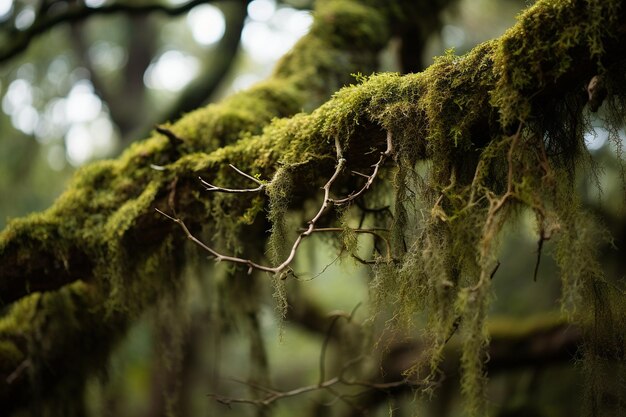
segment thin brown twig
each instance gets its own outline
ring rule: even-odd
[[[240,403],[267,406],[280,399],[300,395],[305,393],[322,389],[329,387],[340,382],[340,378],[336,377],[319,384],[311,385],[301,387],[287,391],[283,391],[267,389],[269,393],[267,396],[261,399],[239,398],[231,398],[225,397],[215,394],[208,394],[209,397],[213,397],[218,402],[228,406],[234,403]]]
[[[379,383],[359,380],[349,380],[345,379],[344,375],[349,368],[356,363],[362,360],[362,355],[347,361],[342,368],[338,376],[325,380],[325,359],[326,351],[332,335],[332,331],[339,319],[344,318],[350,322],[353,318],[361,303],[358,303],[349,314],[342,312],[336,313],[326,333],[325,339],[322,345],[320,356],[320,380],[317,384],[305,386],[286,391],[278,390],[260,385],[255,383],[233,379],[233,381],[244,384],[267,394],[264,398],[257,399],[249,398],[231,398],[215,394],[209,394],[208,396],[215,398],[216,401],[227,406],[236,403],[248,404],[260,406],[268,406],[281,399],[295,396],[319,390],[325,390],[335,397],[334,401],[342,401],[349,405],[358,409],[359,407],[347,398],[349,395],[343,394],[332,388],[336,385],[355,386],[384,391],[401,386],[416,386],[420,384],[404,379],[396,381]]]
[[[254,269],[275,274],[279,274],[288,269],[296,254],[297,250],[304,239],[314,233],[316,224],[325,212],[333,205],[345,204],[355,199],[367,190],[377,175],[383,162],[393,151],[392,136],[390,131],[387,135],[387,150],[381,153],[380,159],[374,166],[374,170],[363,188],[343,199],[334,199],[330,197],[331,187],[343,170],[347,162],[343,155],[343,151],[339,139],[335,137],[335,143],[337,162],[334,173],[322,188],[324,192],[323,202],[315,215],[308,223],[308,227],[298,235],[292,246],[290,253],[282,263],[275,267],[271,267],[259,264],[247,259],[221,254],[198,239],[192,234],[181,219],[167,214],[158,209],[156,211],[178,224],[183,230],[188,238],[210,254],[218,261],[226,261],[248,266],[248,274]],[[231,193],[244,193],[260,191],[265,188],[266,184],[236,168],[230,165],[237,173],[257,183],[259,187],[252,189],[232,189],[216,186],[199,178],[208,191],[213,191]]]
[[[240,175],[258,184],[258,187],[249,189],[237,189],[227,188],[216,186],[206,181],[202,177],[198,177],[206,190],[211,192],[214,191],[226,193],[246,193],[262,191],[266,188],[267,184],[248,174],[242,171],[233,165],[229,163],[229,167],[234,170]]]
[[[6,383],[10,385],[22,375],[32,364],[30,359],[24,359],[18,366],[5,379]]]
[[[156,125],[155,130],[159,133],[165,136],[169,141],[172,146],[176,147],[181,144],[184,143],[184,140],[178,136],[172,131],[164,126]]]
[[[293,244],[290,252],[286,259],[279,265],[275,267],[271,267],[259,264],[247,259],[231,256],[223,255],[196,238],[189,230],[181,219],[171,216],[155,208],[156,211],[178,224],[183,230],[188,238],[213,256],[218,261],[225,261],[248,266],[248,273],[255,269],[275,274],[281,273],[285,271],[293,260],[300,245],[303,239],[311,235],[315,227],[316,223],[327,209],[333,204],[330,195],[330,189],[333,183],[338,177],[346,164],[346,160],[342,157],[341,147],[337,138],[336,143],[338,161],[334,173],[323,188],[324,192],[324,196],[323,203],[314,217],[309,221],[309,225],[306,230],[299,234],[299,235]],[[226,192],[242,192],[215,186],[207,182],[204,186],[211,187],[210,190]],[[243,173],[232,165],[230,166],[238,172]],[[252,177],[245,174],[248,179]],[[254,179],[255,182],[260,183],[258,180]]]
[[[368,175],[353,171],[354,174],[367,178],[366,182],[361,189],[348,195],[347,197],[339,199],[332,199],[332,203],[338,206],[348,204],[356,199],[368,190],[377,176],[382,165],[388,157],[392,155],[393,151],[392,131],[387,131],[387,146],[385,151],[381,153],[378,161],[373,166],[373,170],[372,174]]]
[[[488,250],[494,229],[494,223],[497,214],[511,198],[515,197],[514,186],[514,163],[513,159],[515,150],[521,136],[523,126],[523,122],[520,121],[516,133],[512,136],[512,141],[507,154],[508,167],[507,178],[507,191],[498,199],[488,197],[490,201],[490,204],[485,223],[483,227],[483,235],[481,245],[481,256],[484,257]],[[470,290],[474,292],[478,291],[483,285],[487,279],[486,272],[483,268],[480,274],[478,281]]]
[[[208,396],[213,398],[220,403],[229,406],[235,403],[249,404],[261,406],[267,406],[281,399],[295,396],[323,389],[329,391],[337,396],[337,394],[342,395],[333,390],[329,390],[330,387],[340,384],[347,386],[359,386],[375,390],[386,390],[403,386],[419,386],[419,384],[404,379],[396,381],[381,383],[357,380],[351,381],[346,380],[339,376],[337,376],[317,384],[299,387],[288,391],[282,391],[256,385],[247,382],[237,381],[249,385],[258,390],[269,394],[262,399],[242,398],[232,398],[223,396],[216,394],[208,394]]]
[[[350,323],[352,320],[358,308],[359,308],[361,304],[359,301],[356,305],[350,313],[351,314],[347,314],[343,311],[337,312],[332,315],[332,320],[329,326],[321,349],[320,356],[320,361],[319,365],[320,371],[319,383],[321,384],[325,379],[325,370],[326,354],[327,348],[332,336],[332,333],[339,319],[344,318]],[[344,370],[348,368],[344,368]]]
[[[155,209],[156,211],[179,225],[183,230],[188,238],[197,245],[209,253],[215,258],[217,262],[224,261],[245,265],[249,267],[249,274],[254,269],[273,273],[277,272],[275,268],[271,268],[266,266],[255,263],[250,260],[221,254],[205,244],[200,240],[193,236],[185,224],[181,219],[171,216],[156,208]]]

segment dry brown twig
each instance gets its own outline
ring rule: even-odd
[[[249,404],[259,406],[268,406],[281,399],[301,395],[310,392],[324,390],[328,392],[337,400],[342,401],[352,407],[358,408],[358,406],[347,399],[348,395],[336,391],[333,387],[337,385],[364,387],[366,391],[348,396],[357,396],[374,389],[383,391],[402,386],[414,386],[418,384],[405,379],[391,382],[379,383],[357,380],[349,380],[345,378],[346,372],[355,364],[363,360],[363,356],[358,356],[345,362],[338,376],[325,380],[325,360],[327,348],[332,337],[332,333],[338,321],[343,318],[351,322],[360,303],[349,313],[341,311],[331,314],[331,322],[325,336],[320,353],[320,374],[319,383],[300,387],[286,391],[278,390],[250,382],[233,380],[267,394],[262,398],[234,398],[213,394],[207,396],[214,398],[217,402],[229,406],[236,403]]]
[[[355,200],[367,191],[377,176],[382,165],[393,152],[392,134],[388,131],[386,142],[386,150],[380,154],[379,160],[372,166],[373,170],[371,175],[355,173],[366,178],[366,182],[362,188],[355,192],[350,193],[347,197],[339,199],[331,198],[331,187],[340,175],[347,164],[340,141],[336,138],[335,143],[337,163],[333,174],[323,187],[324,195],[321,206],[315,215],[308,223],[308,227],[300,233],[294,242],[287,258],[280,264],[274,267],[263,265],[247,259],[222,254],[207,245],[193,235],[181,219],[167,214],[155,207],[156,211],[179,225],[190,240],[212,255],[217,262],[224,261],[248,266],[248,273],[257,270],[274,274],[281,274],[288,270],[295,257],[297,250],[304,239],[320,229],[316,229],[316,224],[325,212],[332,206],[339,206],[348,204]],[[269,185],[229,164],[230,167],[240,175],[258,184],[258,187],[249,189],[239,189],[220,187],[212,184],[200,178],[201,183],[207,191],[230,193],[245,193],[262,191]]]
[[[203,185],[207,191],[214,191],[226,193],[243,193],[256,192],[261,191],[265,189],[267,184],[248,174],[240,170],[233,165],[229,163],[229,167],[236,171],[240,175],[258,184],[258,187],[250,189],[235,189],[227,188],[216,186],[206,181],[200,177],[198,177]]]

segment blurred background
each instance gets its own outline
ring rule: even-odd
[[[287,0],[217,1],[188,8],[185,0],[173,0],[157,3],[174,12],[97,15],[57,25],[25,43],[19,43],[41,13],[60,13],[73,1],[82,1],[93,9],[114,3],[108,0],[0,0],[0,227],[10,219],[47,208],[62,191],[75,169],[93,160],[114,157],[133,141],[147,137],[155,125],[245,88],[267,76],[277,62],[311,26],[313,0]],[[286,390],[318,383],[321,357],[330,378],[347,358],[364,355],[363,368],[378,369],[381,355],[368,357],[382,324],[368,319],[368,268],[337,257],[337,247],[316,236],[302,246],[295,268],[318,276],[296,283],[288,289],[295,305],[293,316],[282,324],[277,320],[269,288],[258,323],[262,341],[249,341],[246,319],[229,317],[223,310],[223,295],[218,288],[225,271],[208,273],[202,266],[191,268],[180,308],[152,311],[139,320],[116,350],[107,373],[93,378],[86,389],[89,416],[229,416],[360,415],[364,406],[370,415],[463,416],[454,377],[427,402],[401,390],[390,394],[350,387],[340,399],[316,392],[279,400],[272,409],[243,404],[222,405],[210,393],[229,398],[251,398],[250,378],[256,373],[255,350],[264,349],[270,371],[268,384]],[[519,224],[510,227],[502,244],[502,269],[508,276],[493,280],[496,294],[492,315],[524,327],[521,318],[540,313],[559,314],[560,285],[555,265],[545,255],[536,283],[532,279],[538,239],[530,218],[522,216]],[[565,360],[544,366],[518,366],[492,375],[489,396],[497,416],[572,416],[580,414],[580,370]],[[460,55],[481,42],[501,35],[529,2],[516,0],[461,0],[443,12],[441,29],[429,39],[421,60],[425,67],[450,48]],[[612,232],[616,243],[624,242],[626,218],[624,211],[623,167],[602,123],[602,108],[585,137],[590,154],[605,167],[596,180],[583,172],[578,183],[584,201]],[[625,269],[623,252],[607,246],[603,261],[609,278],[621,283]],[[381,71],[401,71],[394,42],[381,54]],[[350,322],[342,318],[328,331],[333,315],[347,315],[357,307]],[[125,0],[132,5],[155,4],[158,0]],[[408,342],[407,336],[387,335]],[[363,239],[364,252],[372,245]]]

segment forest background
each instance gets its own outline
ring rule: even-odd
[[[75,368],[21,358],[3,374],[2,403],[18,415],[88,415],[92,416],[223,415],[411,415],[454,416],[486,410],[497,416],[571,416],[597,412],[620,413],[625,383],[621,365],[602,377],[617,383],[615,389],[601,391],[602,406],[595,405],[585,383],[589,370],[582,358],[583,335],[569,311],[552,240],[537,231],[533,210],[520,209],[500,233],[497,268],[493,268],[488,326],[491,338],[483,392],[459,375],[462,340],[456,315],[450,319],[439,377],[422,396],[422,375],[402,375],[423,356],[428,319],[412,314],[412,323],[391,323],[398,312],[375,305],[372,266],[358,261],[386,253],[380,247],[393,238],[379,239],[373,234],[313,235],[299,247],[286,284],[287,315],[282,319],[281,296],[263,272],[249,277],[245,268],[214,264],[189,242],[182,257],[174,256],[178,277],[141,296],[143,282],[123,297],[124,320],[117,324],[121,334],[101,336],[108,348],[99,351],[88,344],[71,347],[65,362],[80,354]],[[115,2],[84,0],[89,11],[34,33],[41,16],[62,16],[76,6],[71,2],[0,0],[0,225],[3,229],[10,219],[45,210],[67,188],[74,171],[90,162],[118,156],[136,140],[155,135],[173,142],[187,138],[166,123],[207,104],[233,97],[269,77],[276,77],[275,65],[314,25],[313,2],[304,0],[202,1],[156,3],[152,1]],[[335,52],[328,62],[315,62],[323,80],[310,81],[305,99],[294,106],[310,113],[344,85],[368,82],[365,76],[377,72],[416,73],[432,65],[436,56],[464,55],[480,43],[501,36],[528,3],[510,0],[439,1],[415,6],[416,12],[393,37],[376,28],[362,30],[381,43],[373,46],[369,39],[351,39],[353,50]],[[621,144],[625,137],[622,122],[606,121],[613,114],[604,106],[591,111],[585,110],[579,133],[588,162],[578,165],[571,184],[586,212],[599,220],[589,232],[598,252],[596,259],[607,282],[622,293],[624,270],[623,242],[626,231]],[[203,240],[255,261],[263,258],[266,247],[231,242],[254,232],[257,241],[270,226],[264,221],[251,222],[250,231],[228,223],[228,217],[263,216],[269,207],[253,208],[210,214],[225,221],[202,231]],[[314,213],[321,195],[310,192],[285,211],[290,240]],[[32,316],[37,335],[27,342],[31,352],[44,352],[60,335],[44,312],[43,319]],[[397,208],[388,193],[396,181],[391,167],[374,181],[372,202]],[[13,298],[3,306],[0,344],[14,336],[8,323],[15,312]],[[322,383],[344,372],[364,384],[338,382],[296,395],[296,389]],[[240,116],[224,112],[211,133],[228,143],[228,122]],[[290,66],[286,57],[277,71],[302,71],[302,77],[315,79],[299,61]],[[286,116],[293,102],[275,104],[263,117]],[[339,229],[358,223],[359,215],[336,213]],[[228,185],[238,175],[226,166],[217,179]],[[52,282],[32,291],[54,295],[60,286]],[[153,172],[167,170],[167,160],[146,163]],[[14,297],[14,284],[2,284],[0,297]],[[268,406],[258,404],[272,395],[271,386],[283,393]],[[171,228],[176,244],[183,245],[185,235],[179,228]],[[118,315],[119,304],[104,307],[110,316]],[[21,275],[3,268],[6,282]],[[56,302],[42,296],[36,303],[46,306]],[[172,204],[158,207],[175,217]],[[353,370],[345,367],[355,357],[360,359]],[[255,118],[237,126],[242,133]],[[306,176],[296,188],[309,188]],[[588,84],[577,86],[586,98]],[[484,396],[486,404],[466,397]],[[624,338],[615,319],[615,335]],[[198,199],[202,199],[202,185],[197,182]],[[190,210],[191,223],[201,220]],[[364,224],[371,228],[378,225],[371,219]],[[238,398],[249,404],[229,404]]]

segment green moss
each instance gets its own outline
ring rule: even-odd
[[[623,15],[618,1],[539,1],[520,16],[518,24],[500,39],[484,43],[460,58],[451,52],[417,75],[379,74],[360,78],[357,84],[342,89],[314,111],[283,118],[326,98],[329,90],[344,84],[351,69],[371,61],[392,30],[370,5],[347,1],[320,2],[311,34],[302,39],[293,53],[286,56],[268,81],[215,105],[193,112],[169,127],[184,143],[173,144],[160,134],[131,147],[119,160],[95,163],[81,170],[68,190],[49,211],[12,222],[0,237],[0,254],[12,245],[22,246],[25,265],[37,250],[47,250],[63,263],[77,247],[94,260],[93,291],[107,293],[108,302],[79,286],[60,290],[59,294],[24,298],[0,324],[0,336],[24,327],[15,319],[35,314],[41,300],[76,333],[90,323],[76,313],[94,301],[97,316],[131,318],[165,292],[176,291],[178,245],[185,237],[181,233],[144,245],[136,234],[146,223],[155,229],[174,226],[151,211],[156,206],[173,211],[196,231],[204,221],[208,232],[221,237],[210,244],[232,254],[248,253],[255,245],[240,238],[246,227],[264,226],[260,215],[268,198],[271,233],[268,250],[271,263],[280,264],[290,248],[284,215],[294,206],[293,193],[319,201],[319,187],[327,181],[335,166],[335,141],[340,142],[350,170],[370,170],[390,133],[394,146],[393,211],[390,260],[380,257],[374,271],[372,294],[380,310],[392,306],[393,325],[410,328],[421,314],[426,316],[430,376],[434,375],[449,336],[461,323],[463,388],[471,415],[484,414],[486,319],[500,231],[523,208],[535,213],[538,230],[559,233],[555,257],[562,269],[563,303],[577,319],[598,332],[589,332],[590,368],[600,362],[596,353],[607,348],[624,359],[614,332],[600,325],[597,316],[625,326],[613,313],[621,308],[620,299],[605,287],[597,260],[595,227],[574,198],[572,174],[587,160],[582,138],[586,124],[584,86],[596,72],[606,73],[607,85],[614,85],[612,103],[621,111],[626,94],[619,86],[622,75],[606,70],[618,18]],[[265,192],[248,199],[199,191],[197,176],[224,187],[250,187],[249,180],[233,174],[228,164],[269,182]],[[281,316],[286,312],[285,286],[281,276],[273,277]],[[344,171],[333,186],[333,193],[352,192],[355,184]],[[606,387],[598,376],[591,385],[596,399]],[[19,360],[8,339],[0,339],[9,357]],[[615,110],[609,122],[615,131],[622,119]],[[357,242],[346,228],[345,245],[352,248]],[[240,290],[243,281],[233,279],[231,291]],[[578,313],[584,310],[595,312],[594,321]],[[418,173],[415,165],[426,160],[425,169]],[[358,51],[359,47],[369,48],[365,58]]]
[[[548,1],[538,2],[520,15],[518,24],[504,35],[499,42],[499,49],[495,57],[495,65],[500,77],[497,88],[492,94],[493,102],[500,110],[500,117],[503,125],[512,125],[518,120],[527,120],[532,114],[532,104],[529,98],[538,93],[548,85],[558,80],[567,72],[580,63],[575,61],[581,48],[586,54],[583,59],[592,58],[598,71],[604,67],[603,62],[606,58],[603,46],[606,41],[614,37],[613,25],[620,15],[621,2],[614,0],[591,0],[570,2]],[[550,42],[543,41],[550,37]]]
[[[341,1],[327,1],[316,10],[315,16],[316,20],[311,29],[311,33],[319,37],[333,47],[341,47],[347,45],[353,45],[356,50],[362,50],[373,46],[379,50],[385,45],[389,36],[390,29],[386,23],[384,14],[372,7],[347,0]]]

